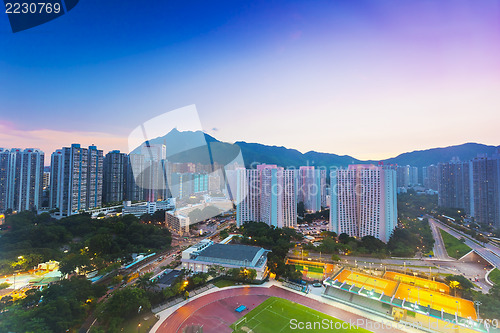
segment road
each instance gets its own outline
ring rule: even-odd
[[[463,238],[465,239],[465,244],[475,251],[479,255],[489,262],[489,263],[497,268],[500,268],[500,257],[490,251],[497,253],[498,249],[490,244],[486,244],[488,247],[483,247],[477,243],[471,240],[465,235],[430,217],[429,218],[429,222],[432,228],[439,228],[445,231],[451,235],[458,239]]]
[[[446,248],[443,241],[442,236],[438,228],[435,223],[430,223],[429,225],[431,229],[435,242],[433,250],[434,254],[434,258],[442,260],[455,260],[449,256],[446,250]]]
[[[340,256],[341,260],[337,264],[343,264],[381,271],[385,268],[389,270],[392,268],[402,270],[406,267],[408,272],[413,271],[428,274],[429,270],[433,274],[445,274],[462,275],[467,278],[474,280],[477,278],[479,281],[473,283],[484,293],[488,292],[491,287],[485,280],[486,271],[483,264],[472,262],[460,262],[456,260],[441,260],[433,258],[389,258],[383,259],[368,257]],[[290,252],[288,257],[292,258],[308,260],[309,257],[313,260],[319,260],[321,256],[317,253],[310,253],[302,258],[293,256]],[[325,255],[322,255],[322,259],[325,260]]]

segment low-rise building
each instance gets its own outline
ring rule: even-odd
[[[208,272],[210,267],[216,265],[221,266],[227,269],[236,268],[240,268],[255,269],[257,273],[256,280],[262,280],[268,275],[267,264],[267,254],[269,251],[259,247],[236,244],[216,244],[209,240],[204,240],[199,243],[189,248],[182,252],[182,268],[190,270],[194,272]]]
[[[139,218],[144,214],[153,214],[159,210],[171,210],[175,208],[175,200],[171,199],[168,199],[164,201],[145,202],[144,204],[131,206],[130,201],[125,201],[122,212],[123,215],[131,214]]]
[[[181,214],[179,214],[175,212],[173,213],[165,212],[166,215],[165,218],[166,223],[167,227],[176,233],[180,234],[189,233],[189,217],[187,217]]]

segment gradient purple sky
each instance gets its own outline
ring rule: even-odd
[[[114,1],[110,4],[90,0],[81,2],[73,11],[45,25],[12,35],[5,14],[0,15],[0,147],[39,147],[49,154],[55,149],[77,142],[83,145],[95,144],[106,152],[112,149],[128,151],[127,136],[138,125],[162,113],[195,103],[207,133],[227,142],[242,141],[284,146],[306,152],[311,150],[350,155],[360,159],[384,159],[408,151],[473,142],[500,146],[500,2],[491,0],[473,1],[400,1],[396,0],[350,1],[232,1],[216,3],[186,1],[181,4],[169,2],[160,5],[151,0],[142,2]]]

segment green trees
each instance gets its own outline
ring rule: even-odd
[[[220,239],[224,239],[228,237],[229,236],[229,232],[225,229],[221,231],[220,232],[219,237],[220,235]]]
[[[474,284],[462,275],[453,275],[451,276],[447,276],[445,279],[452,289],[454,289],[459,290],[462,297],[465,298],[469,299],[472,297],[471,293],[471,289],[475,288],[474,287]]]
[[[42,291],[38,291],[30,292],[25,299],[18,301],[5,312],[0,311],[0,332],[63,332],[69,329],[77,328],[88,314],[94,307],[92,300],[101,297],[105,291],[105,287],[92,285],[91,282],[85,279],[76,277],[69,280],[63,280],[50,286]]]
[[[329,218],[329,209],[324,209],[322,210],[317,212],[306,214],[305,214],[304,218],[304,222],[309,223],[313,222],[313,221],[318,219],[323,220],[328,220]]]
[[[226,268],[220,265],[214,264],[215,265],[211,265],[208,270],[208,274],[213,277],[217,277],[225,274],[226,272]]]
[[[78,254],[72,253],[61,260],[59,264],[59,268],[60,272],[64,275],[73,273],[77,270],[80,274],[84,274],[90,270],[92,266],[89,256],[82,254]]]
[[[153,225],[140,223],[137,218],[131,215],[95,220],[87,214],[76,215],[64,218],[59,221],[54,220],[47,214],[35,215],[30,212],[24,212],[7,217],[6,224],[12,228],[2,235],[0,246],[0,274],[7,274],[17,270],[23,270],[30,269],[42,262],[50,260],[61,261],[62,270],[66,273],[72,273],[78,268],[84,271],[104,268],[110,263],[127,256],[131,253],[154,252],[169,248],[171,241],[171,236],[169,230]],[[66,252],[62,252],[62,248],[66,248]]]
[[[257,273],[255,269],[249,269],[242,267],[240,268],[232,268],[227,270],[226,275],[228,278],[234,281],[250,282],[256,279],[257,275]]]
[[[115,291],[107,302],[103,304],[101,308],[97,311],[99,322],[105,325],[107,332],[117,332],[120,324],[128,318],[137,314],[140,308],[144,310],[152,308],[145,290],[138,288],[128,287]]]
[[[151,277],[152,278],[154,274],[151,272],[141,275],[137,280],[136,285],[136,286],[142,289],[147,290],[148,290],[155,286],[156,284],[155,282],[151,281]]]
[[[297,233],[294,229],[288,228],[279,229],[261,222],[248,222],[239,228],[244,236],[241,241],[245,244],[263,247],[272,251],[268,254],[268,269],[277,276],[286,276],[290,271],[285,264],[285,259],[288,252],[292,246],[291,242],[300,240],[304,237]]]
[[[488,294],[484,294],[480,292],[474,292],[474,300],[481,301],[480,312],[480,317],[484,319],[487,318],[491,320],[500,318],[500,285],[495,285],[490,289]]]

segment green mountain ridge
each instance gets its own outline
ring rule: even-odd
[[[246,167],[262,163],[279,165],[285,167],[297,167],[305,165],[312,165],[326,167],[344,167],[350,164],[365,164],[369,163],[378,164],[379,160],[360,160],[348,155],[339,155],[331,153],[324,153],[313,151],[302,153],[297,150],[280,146],[272,146],[255,143],[249,143],[242,141],[238,141],[233,144],[220,141],[213,137],[200,131],[180,131],[174,129],[164,136],[149,140],[149,144],[165,144],[167,148],[167,156],[170,161],[181,163],[189,162],[207,164],[214,162],[221,164],[226,164],[234,160],[241,151]],[[463,161],[471,160],[480,154],[493,154],[500,146],[494,146],[475,143],[465,143],[465,144],[421,150],[403,153],[395,157],[380,161],[386,164],[408,165],[422,167],[441,162],[447,162],[456,157]],[[131,152],[139,154],[140,146]]]

